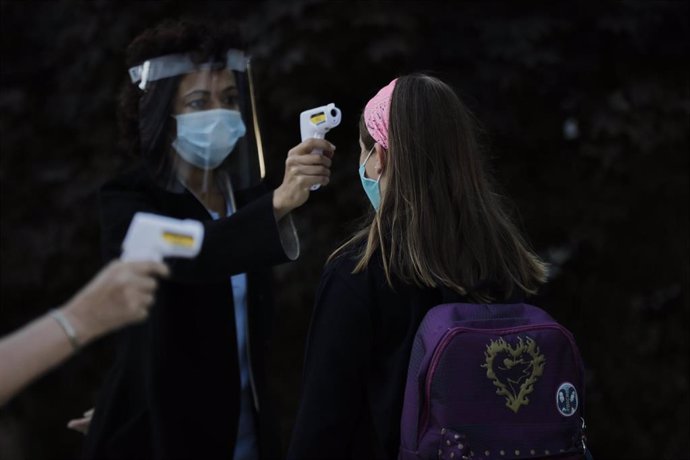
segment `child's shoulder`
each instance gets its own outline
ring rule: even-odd
[[[380,257],[377,251],[373,254],[369,261],[364,267],[358,268],[358,266],[363,257],[364,249],[363,245],[355,243],[342,248],[334,255],[330,258],[324,267],[321,278],[322,282],[335,282],[346,285],[357,291],[366,290],[371,286],[372,277],[376,277],[375,270],[373,266]]]
[[[328,273],[335,272],[333,273],[351,272],[357,264],[358,260],[357,254],[348,250],[343,250],[330,257],[324,267],[324,273]]]
[[[323,274],[335,275],[349,277],[355,274],[355,269],[364,256],[365,248],[365,242],[355,242],[341,248],[333,255],[329,259],[324,267]],[[357,273],[365,273],[369,271],[369,267],[379,258],[379,251],[376,250],[363,270],[357,270]]]

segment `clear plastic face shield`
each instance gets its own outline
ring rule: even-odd
[[[139,126],[142,153],[149,171],[158,183],[169,191],[183,192],[185,188],[200,193],[222,192],[230,180],[234,189],[245,188],[256,184],[264,178],[265,172],[259,127],[256,116],[249,60],[242,51],[231,49],[223,58],[196,64],[192,53],[167,55],[152,59],[129,69],[131,81],[142,91],[139,107]]]

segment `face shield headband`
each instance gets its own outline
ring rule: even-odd
[[[213,68],[217,67],[213,63],[199,64],[194,63],[189,54],[172,54],[146,60],[141,64],[130,68],[129,73],[132,83],[137,84],[140,89],[145,90],[148,82],[168,78],[193,72],[206,68]],[[243,51],[235,49],[231,49],[226,52],[225,68],[244,73],[247,69],[249,60],[245,55]]]

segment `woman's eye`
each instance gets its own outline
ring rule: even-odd
[[[186,106],[193,109],[198,110],[203,110],[206,105],[206,100],[202,99],[196,99],[191,101],[187,102]]]
[[[227,96],[222,99],[222,104],[228,107],[237,107],[238,105],[238,100],[237,96],[233,95],[229,96]]]

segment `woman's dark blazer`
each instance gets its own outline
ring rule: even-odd
[[[171,277],[161,281],[148,320],[142,324],[128,327],[117,334],[117,356],[98,398],[95,413],[85,445],[84,457],[88,459],[232,459],[239,414],[239,377],[234,310],[230,275],[248,272],[248,310],[251,359],[259,402],[258,432],[262,458],[274,458],[278,453],[266,449],[278,446],[276,431],[271,429],[270,405],[264,400],[265,374],[262,364],[270,333],[269,267],[288,260],[282,245],[272,206],[272,192],[254,197],[254,191],[236,194],[238,211],[230,217],[215,221],[190,192],[172,193],[155,186],[143,171],[136,171],[107,184],[101,191],[103,249],[106,260],[120,256],[122,242],[134,213],[144,211],[180,219],[189,218],[203,221],[205,235],[200,254],[194,259],[170,259]]]

